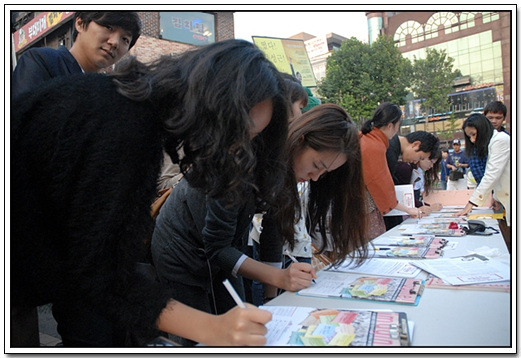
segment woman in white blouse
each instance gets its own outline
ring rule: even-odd
[[[482,206],[492,192],[493,195],[494,205],[497,209],[501,203],[505,209],[506,224],[510,227],[511,215],[511,195],[510,191],[511,183],[511,161],[510,149],[511,147],[510,136],[503,132],[499,132],[495,130],[489,120],[484,116],[480,114],[474,114],[464,121],[462,128],[465,134],[465,148],[467,156],[474,152],[475,147],[478,159],[487,158],[485,172],[483,177],[464,209],[456,215],[465,215],[470,212],[473,206]]]

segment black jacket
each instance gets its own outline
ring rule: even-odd
[[[156,185],[163,155],[163,131],[159,123],[161,116],[149,104],[134,102],[118,94],[110,77],[98,74],[66,76],[48,83],[33,96],[12,104],[11,163],[11,235],[10,239],[11,271],[11,304],[33,306],[61,300],[79,303],[87,302],[102,315],[121,327],[126,327],[141,337],[153,337],[157,334],[155,323],[171,294],[161,288],[159,283],[136,272],[136,263],[142,259],[145,239],[151,237],[153,226],[149,208],[156,194]]]
[[[202,190],[192,188],[186,180],[181,180],[175,187],[163,206],[157,218],[152,241],[152,254],[158,274],[162,282],[166,284],[171,281],[204,288],[209,287],[211,277],[215,277],[220,271],[230,274],[241,256],[247,243],[247,236],[255,208],[255,202],[252,190],[244,191],[244,203],[240,205],[227,206],[224,201],[208,197]],[[209,267],[213,271],[210,276]]]

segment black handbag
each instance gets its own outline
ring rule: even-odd
[[[493,231],[497,234],[499,231],[492,227],[487,227],[483,221],[477,220],[468,220],[468,228],[463,226],[463,230],[469,235],[482,235],[487,236],[492,235],[492,232],[487,232],[486,229],[489,229]]]
[[[449,175],[449,179],[453,181],[456,181],[463,178],[464,177],[464,173],[459,170],[452,170]]]

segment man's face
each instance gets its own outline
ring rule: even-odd
[[[455,143],[453,144],[454,152],[459,153],[461,149],[461,145],[457,143]]]
[[[402,160],[405,162],[410,163],[417,164],[422,160],[428,159],[429,158],[431,153],[429,152],[420,151],[419,148],[421,144],[421,142],[420,141],[416,141],[412,143],[408,143],[403,150],[402,155]]]
[[[505,118],[504,117],[503,113],[492,112],[488,112],[486,115],[486,117],[492,124],[495,129],[499,131],[502,125]]]
[[[103,26],[91,21],[85,29],[83,25],[82,20],[78,18],[75,25],[78,32],[78,35],[74,44],[79,50],[81,58],[79,62],[86,72],[95,72],[112,65],[122,58],[128,52],[132,37],[130,33],[122,28],[117,26]]]

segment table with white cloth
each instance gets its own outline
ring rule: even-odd
[[[511,298],[515,290],[515,276],[511,276],[511,292],[502,292],[459,289],[443,289],[425,288],[417,306],[401,304],[350,299],[321,298],[299,295],[294,292],[286,292],[269,302],[268,305],[283,306],[302,306],[322,308],[331,308],[392,310],[398,312],[406,312],[408,320],[414,322],[414,327],[410,345],[414,347],[481,347],[485,350],[472,351],[486,353],[486,347],[504,348],[515,348],[515,336],[511,330],[516,327],[515,312],[515,299]],[[458,242],[454,248],[444,248],[443,258],[462,256],[479,250],[484,251],[488,248],[495,252],[496,258],[508,262],[511,266],[511,275],[515,274],[515,266],[512,262],[501,233],[488,236],[468,235],[460,237],[446,237],[450,243]],[[341,275],[345,273],[322,270],[317,273],[317,281],[328,275]],[[384,236],[397,236],[401,234],[398,226],[381,235]],[[497,219],[483,220],[486,225],[498,229]],[[416,278],[425,279],[429,275],[423,270]],[[404,224],[418,222],[413,219],[407,219]],[[411,259],[394,258],[388,260],[403,260],[412,261]]]

